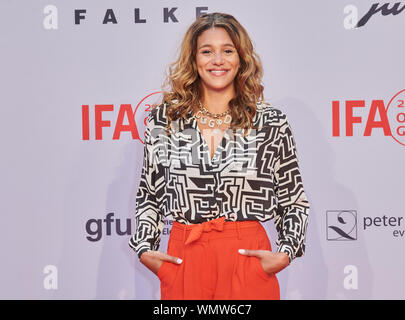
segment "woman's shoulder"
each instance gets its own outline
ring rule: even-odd
[[[148,116],[148,122],[155,127],[158,126],[164,127],[167,123],[166,109],[169,104],[168,102],[161,102],[161,103],[153,105],[150,112]]]
[[[283,110],[280,107],[272,105],[269,102],[265,101],[259,101],[257,104],[257,112],[259,112],[262,120],[263,125],[268,125],[275,126],[280,125],[280,126],[287,121],[287,117]]]
[[[168,123],[167,110],[169,107],[178,103],[178,100],[174,99],[169,100],[171,101],[164,101],[158,104],[153,105],[147,120],[147,124],[150,129],[151,130],[155,131],[157,135],[163,133],[167,134],[167,125]],[[177,131],[179,128],[179,119],[171,121],[170,130],[172,133]]]

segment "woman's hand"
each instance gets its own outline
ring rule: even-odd
[[[180,258],[169,255],[166,253],[159,251],[149,250],[147,251],[142,253],[140,257],[140,262],[146,266],[151,271],[156,274],[163,263],[163,261],[167,261],[172,263],[179,264],[183,262]]]
[[[272,252],[268,250],[256,250],[240,249],[238,253],[248,256],[254,256],[260,259],[260,261],[265,272],[269,275],[275,274],[282,270],[289,265],[289,258],[287,254],[283,252]]]

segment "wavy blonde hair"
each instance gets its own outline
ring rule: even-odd
[[[166,132],[170,135],[171,122],[181,117],[186,120],[187,113],[193,110],[199,103],[201,93],[200,86],[200,77],[198,73],[196,61],[197,47],[197,39],[204,31],[214,27],[225,29],[229,35],[238,53],[240,62],[240,67],[234,79],[235,97],[230,100],[229,104],[232,120],[230,127],[234,132],[237,128],[244,129],[253,128],[253,118],[256,113],[256,102],[263,100],[263,93],[264,87],[261,83],[263,74],[262,64],[260,58],[254,50],[252,42],[246,30],[232,15],[218,12],[208,14],[204,14],[198,17],[191,25],[186,32],[182,42],[179,56],[177,60],[169,65],[169,72],[166,76],[163,86],[169,89],[163,89],[162,104],[167,102],[166,116],[168,120],[166,128]],[[173,99],[177,99],[177,103],[171,103]]]

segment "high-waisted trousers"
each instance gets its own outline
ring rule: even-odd
[[[199,224],[187,225],[174,221],[171,230],[167,250],[168,254],[183,259],[181,264],[164,261],[156,273],[160,280],[161,300],[242,300],[261,300],[266,299],[276,300],[280,299],[280,292],[278,280],[275,274],[270,275],[265,272],[259,258],[254,256],[246,256],[239,253],[237,249],[254,249],[271,250],[271,244],[264,228],[259,221],[225,221],[225,216]]]

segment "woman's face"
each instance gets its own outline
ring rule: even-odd
[[[235,47],[231,39],[225,29],[216,27],[204,31],[197,39],[197,45],[196,62],[202,85],[205,89],[218,91],[221,90],[234,90],[233,85],[233,81],[239,68],[239,56]]]

